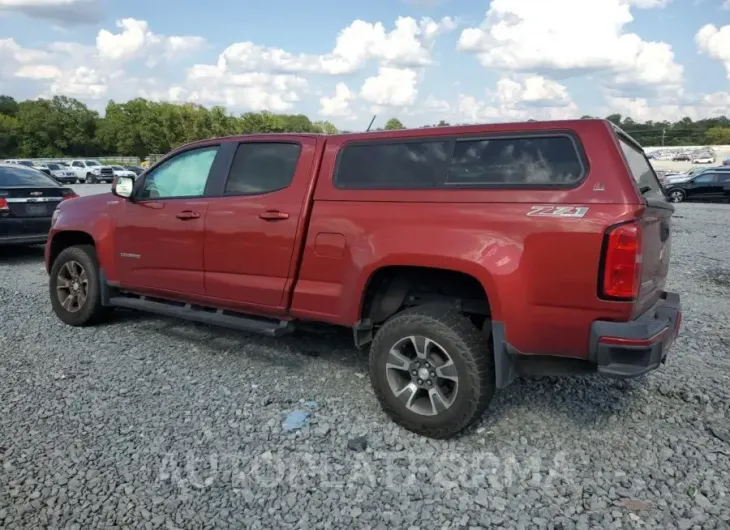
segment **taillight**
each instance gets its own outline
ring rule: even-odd
[[[68,192],[64,191],[63,195],[62,200],[65,200],[77,198],[79,197],[76,193],[71,190],[68,190]]]
[[[603,274],[600,286],[600,294],[603,298],[629,301],[634,300],[638,297],[641,279],[641,246],[642,242],[640,225],[638,221],[631,221],[608,228],[605,238],[603,257]]]
[[[10,208],[8,203],[6,199],[2,197],[0,197],[0,212],[8,212]]]

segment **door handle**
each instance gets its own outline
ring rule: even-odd
[[[277,220],[284,220],[289,218],[289,214],[284,212],[276,211],[267,211],[260,214],[259,218],[270,221]]]
[[[199,213],[187,210],[181,212],[176,215],[177,218],[181,220],[187,220],[196,219],[200,217]]]

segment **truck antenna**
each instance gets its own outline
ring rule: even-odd
[[[371,128],[372,124],[373,124],[377,116],[378,115],[374,115],[366,131],[367,133]]]

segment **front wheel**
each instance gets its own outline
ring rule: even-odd
[[[52,307],[55,313],[61,321],[72,326],[84,326],[99,323],[108,313],[108,309],[102,305],[99,278],[99,270],[97,258],[94,247],[89,245],[80,245],[67,248],[61,252],[54,262],[50,272],[49,287]]]
[[[408,309],[395,315],[380,328],[371,346],[369,368],[371,383],[381,406],[396,423],[413,432],[429,437],[443,439],[456,435],[481,417],[491,401],[496,388],[493,356],[487,338],[468,318],[451,307],[439,305],[430,305]]]
[[[89,184],[93,184],[97,181],[92,173],[87,173],[85,179],[85,183]]]
[[[668,195],[671,202],[675,203],[679,203],[684,201],[686,197],[686,195],[684,191],[679,189],[674,189],[676,190],[671,190]]]

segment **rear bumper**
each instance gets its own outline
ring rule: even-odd
[[[635,320],[628,322],[597,321],[592,324],[590,343],[590,359],[596,366],[599,374],[617,378],[631,378],[643,375],[659,367],[666,359],[667,355],[679,332],[682,315],[680,298],[678,294],[665,292],[660,300],[648,311]]]
[[[4,218],[0,219],[0,245],[6,245],[17,244],[21,245],[38,244],[42,244],[46,243],[51,225],[51,218]]]
[[[40,234],[36,235],[24,235],[14,236],[0,235],[0,245],[21,245],[44,244],[46,243],[48,238],[48,234]]]

